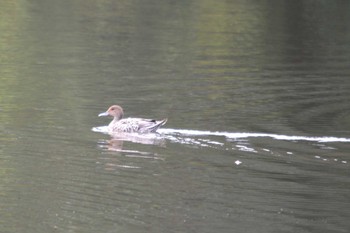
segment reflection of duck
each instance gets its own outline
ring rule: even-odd
[[[114,133],[110,134],[112,137],[112,142],[119,142],[118,144],[122,147],[123,143],[119,143],[125,141],[142,144],[146,145],[150,145],[165,146],[165,140],[162,136],[155,134],[145,134],[129,133],[125,134],[121,133]]]
[[[149,133],[156,132],[157,129],[166,123],[167,119],[164,119],[159,121],[151,119],[137,118],[124,118],[123,120],[123,114],[124,116],[123,110],[120,106],[116,105],[112,105],[114,106],[109,107],[107,111],[99,114],[98,116],[113,116],[113,119],[108,126],[108,131],[111,133]]]
[[[106,141],[107,143],[107,149],[113,151],[126,152],[130,152],[138,154],[149,154],[149,152],[126,149],[123,148],[125,140],[127,142],[139,143],[141,144],[152,145],[156,145],[161,147],[165,147],[165,140],[162,138],[148,138],[136,137],[128,135],[127,137],[123,137],[118,135],[119,136],[113,136],[111,140]]]

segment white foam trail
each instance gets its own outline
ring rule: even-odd
[[[104,133],[108,133],[108,126],[99,126],[97,127],[93,127],[91,130],[94,132]]]
[[[265,137],[272,138],[277,140],[296,141],[303,141],[324,142],[350,142],[350,138],[334,137],[330,137],[326,136],[322,137],[295,136],[281,135],[277,134],[259,133],[232,132],[212,131],[191,130],[185,129],[180,129],[160,128],[157,132],[161,134],[168,135],[178,134],[190,136],[223,136],[227,138],[233,139],[250,138]],[[92,131],[96,132],[107,133],[107,126],[96,127],[92,128]]]
[[[318,137],[296,136],[292,136],[275,134],[259,133],[244,133],[236,132],[204,131],[197,130],[179,129],[172,129],[162,128],[157,131],[158,133],[165,134],[179,134],[191,136],[224,136],[224,137],[232,139],[249,138],[254,137],[252,138],[261,137],[266,137],[273,138],[278,140],[295,141],[304,141],[325,142],[350,142],[350,138],[330,137],[324,136],[326,137]]]

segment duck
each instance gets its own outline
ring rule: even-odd
[[[109,124],[107,128],[109,133],[139,133],[143,134],[148,133],[154,133],[162,126],[167,122],[167,118],[160,120],[149,119],[141,118],[124,118],[124,112],[122,107],[118,105],[111,105],[106,112],[103,112],[98,115],[99,117],[104,116],[112,116],[113,120]]]

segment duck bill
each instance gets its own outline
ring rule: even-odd
[[[99,117],[104,116],[108,116],[110,114],[108,112],[105,112],[101,113],[97,116]]]

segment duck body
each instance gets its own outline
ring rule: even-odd
[[[108,126],[108,131],[111,133],[152,133],[156,132],[158,128],[159,128],[166,123],[167,119],[159,120],[140,118],[123,118],[123,110],[120,106],[116,105],[112,105],[114,106],[109,107],[107,111],[99,114],[98,116],[113,116],[113,119]]]
[[[152,119],[136,118],[123,118],[125,119],[117,120],[118,121],[112,120],[111,122],[108,126],[108,130],[111,132],[132,133],[150,133],[155,132],[158,128],[166,123],[166,119],[158,121]]]

